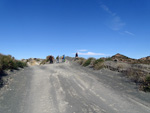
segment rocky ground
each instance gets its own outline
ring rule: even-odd
[[[0,113],[150,113],[150,97],[149,93],[145,93],[138,90],[138,87],[121,73],[119,72],[108,70],[109,69],[94,70],[90,68],[80,66],[80,65],[74,62],[67,60],[66,63],[61,63],[49,64],[37,66],[31,66],[9,74],[12,78],[8,85],[7,85],[0,90]]]

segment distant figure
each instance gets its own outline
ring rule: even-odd
[[[59,62],[59,54],[56,58],[57,62],[58,64]]]
[[[75,58],[78,58],[78,53],[76,53],[75,56]]]
[[[62,62],[65,62],[65,55],[63,55],[62,58]]]
[[[50,63],[53,63],[53,56],[51,56],[49,57]]]
[[[78,60],[78,52],[77,54],[76,52],[74,61]]]
[[[63,59],[63,56],[61,56],[61,59]]]

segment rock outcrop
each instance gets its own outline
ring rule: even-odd
[[[30,58],[28,59],[22,59],[23,62],[26,62],[28,66],[40,65],[40,63],[45,59],[34,58]]]

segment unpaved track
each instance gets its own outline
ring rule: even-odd
[[[144,101],[136,101],[139,99],[134,99],[129,96],[125,91],[118,90],[112,87],[111,88],[111,83],[106,83],[111,81],[105,78],[103,72],[99,73],[99,78],[88,70],[85,69],[68,61],[66,63],[52,64],[41,66],[35,66],[26,68],[18,72],[14,76],[13,74],[14,78],[9,86],[5,87],[1,90],[0,99],[0,113],[150,113],[149,103],[144,104]],[[112,81],[112,85],[119,87],[117,81],[116,84]],[[115,78],[109,77],[113,80]],[[147,94],[142,94],[145,95]]]

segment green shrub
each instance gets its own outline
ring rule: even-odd
[[[145,79],[146,82],[150,83],[150,75],[147,75]]]
[[[88,66],[94,58],[88,58],[83,64],[84,67]]]
[[[147,75],[145,78],[145,80],[143,84],[142,83],[142,87],[143,91],[148,92],[150,92],[150,75]]]
[[[9,63],[8,69],[18,69],[18,67],[16,63],[16,61],[10,60]]]
[[[40,61],[40,59],[36,59],[36,61]]]
[[[28,65],[24,62],[20,61],[16,61],[16,66],[22,68],[27,66]]]
[[[14,65],[12,60],[10,56],[5,56],[5,55],[1,57],[1,62],[2,68],[3,70],[8,69],[12,67],[12,65]]]
[[[107,57],[106,59],[105,57],[105,61],[112,61],[112,58],[111,57]]]
[[[13,59],[15,58],[10,55],[6,55],[8,56],[0,54],[0,71],[10,69],[18,69],[16,68],[21,67],[22,68],[26,66],[26,63]]]
[[[104,61],[104,59],[100,58],[98,59],[94,62],[94,65],[98,63],[103,63]]]
[[[101,58],[97,59],[94,63],[94,67],[92,67],[96,70],[98,70],[104,67],[104,59]]]

